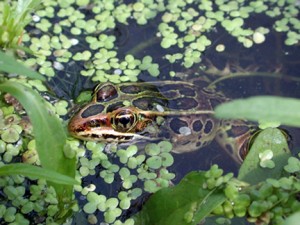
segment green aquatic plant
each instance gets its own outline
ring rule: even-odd
[[[39,0],[20,0],[16,1],[10,2],[7,1],[1,1],[0,5],[2,9],[2,13],[0,19],[0,48],[4,49],[17,48],[22,42],[22,37],[24,32],[25,27],[32,21],[30,14],[35,11],[42,1]]]
[[[36,148],[41,167],[39,167],[23,163],[10,163],[6,166],[2,161],[0,171],[0,176],[21,175],[35,179],[37,178],[46,180],[49,187],[53,187],[55,191],[55,198],[57,202],[57,209],[53,215],[57,221],[64,221],[70,214],[71,208],[73,204],[73,186],[79,182],[75,180],[75,164],[76,160],[75,155],[68,151],[67,140],[66,134],[60,122],[54,113],[47,108],[45,101],[36,91],[17,82],[9,81],[5,81],[0,84],[0,90],[11,94],[19,101],[24,108],[31,121],[35,138]],[[5,64],[5,67],[0,68],[3,72],[16,72],[26,76],[39,79],[44,80],[42,76],[28,69],[21,64],[16,62],[13,58],[7,56],[2,52],[0,52],[0,60],[1,64]],[[2,137],[2,141],[11,142]],[[17,137],[18,139],[13,141],[16,143],[20,137]]]

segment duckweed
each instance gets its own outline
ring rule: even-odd
[[[135,158],[129,158],[128,162],[127,163],[128,168],[133,169],[137,168],[138,164],[138,160]]]
[[[114,179],[114,173],[111,172],[106,170],[104,170],[100,172],[100,176],[104,179],[105,182],[109,184],[113,183]]]
[[[153,180],[146,180],[144,183],[144,190],[150,193],[153,193],[159,190],[160,188],[157,183]]]
[[[172,148],[172,144],[168,141],[162,141],[158,143],[158,147],[159,147],[161,152],[171,152],[173,147]]]
[[[146,163],[149,168],[156,169],[160,168],[162,165],[162,158],[159,156],[152,156],[146,160]]]
[[[294,157],[290,157],[288,160],[288,166],[287,164],[284,168],[287,172],[292,173],[294,173],[300,171],[300,160],[298,158]]]
[[[90,203],[85,204],[83,208],[83,211],[88,214],[91,214],[95,212],[97,208],[97,205],[94,203],[88,202]]]
[[[162,166],[164,167],[168,167],[172,165],[173,165],[174,161],[174,160],[173,156],[169,153],[168,152],[164,152],[160,154],[162,161]]]
[[[123,209],[129,209],[131,205],[131,199],[130,198],[126,198],[120,201],[120,208]]]
[[[149,144],[147,144],[145,148],[146,155],[147,154],[151,156],[154,156],[159,154],[161,150],[157,144],[151,143]]]
[[[264,152],[260,153],[259,154],[260,162],[260,166],[264,168],[274,168],[275,166],[275,165],[274,161],[270,160],[273,158],[273,154],[272,150],[265,150]]]

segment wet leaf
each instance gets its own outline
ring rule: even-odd
[[[8,81],[0,84],[0,91],[7,92],[14,96],[23,106],[27,113],[33,126],[36,143],[36,149],[38,153],[41,164],[43,168],[57,172],[73,178],[75,177],[75,158],[71,159],[67,159],[64,155],[63,149],[66,143],[66,134],[58,118],[46,108],[45,100],[37,93],[33,90],[21,84],[14,82]],[[74,187],[61,185],[49,182],[55,189],[59,198],[69,199],[71,201]]]
[[[79,182],[74,179],[70,177],[56,172],[52,170],[50,170],[35,166],[27,164],[17,163],[10,163],[10,164],[0,167],[0,176],[17,175],[15,174],[37,178],[44,179],[58,184],[73,185],[79,184]]]
[[[297,212],[293,214],[287,218],[283,224],[284,225],[295,225],[299,223],[300,217],[300,212]]]
[[[202,186],[205,181],[205,172],[191,172],[183,178],[181,182],[177,186],[169,188],[164,188],[153,194],[144,206],[141,212],[140,212],[134,217],[136,225],[171,225],[186,225],[184,224],[194,225],[199,224],[206,216],[210,214],[213,209],[224,202],[225,198],[224,194],[214,189],[212,190],[202,189]]]
[[[300,127],[300,113],[296,113],[300,111],[300,99],[291,98],[268,96],[258,96],[256,97],[252,97],[245,99],[241,99],[222,104],[216,108],[215,112],[217,117],[222,118],[235,118],[246,119],[254,121],[275,122],[279,122],[285,125]]]
[[[9,56],[3,52],[1,50],[0,53],[0,71],[2,71],[8,73],[16,73],[20,75],[24,75],[30,78],[34,79],[38,79],[44,81],[45,81],[45,78],[38,73],[28,68],[22,64],[16,61],[13,57]]]
[[[285,165],[287,165],[287,162],[290,155],[290,151],[287,142],[286,136],[282,132],[282,131],[276,128],[267,128],[259,133],[251,147],[241,167],[239,172],[238,179],[245,181],[251,184],[256,184],[269,178],[279,178],[282,174]],[[275,164],[274,168],[269,168],[270,161]],[[271,154],[265,154],[271,151],[273,156],[270,158]]]

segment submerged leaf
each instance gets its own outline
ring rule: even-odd
[[[258,96],[256,97],[252,97],[245,99],[240,99],[236,100],[226,103],[222,104],[216,108],[215,112],[217,117],[222,118],[233,118],[246,119],[254,121],[275,122],[279,122],[285,125],[300,127],[300,114],[298,113],[300,110],[300,99],[291,98],[268,96]]]

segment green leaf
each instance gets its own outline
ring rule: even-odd
[[[295,213],[288,217],[283,224],[284,225],[295,225],[299,224],[300,217],[300,213],[299,211]]]
[[[79,182],[72,178],[68,176],[58,173],[54,171],[35,166],[27,164],[17,163],[13,163],[0,167],[0,176],[17,175],[21,175],[36,178],[45,179],[52,182],[60,184],[71,185],[77,185],[80,183]]]
[[[195,225],[200,223],[206,216],[210,214],[215,207],[221,204],[225,201],[225,195],[219,190],[215,189],[211,190],[203,189],[202,187],[205,180],[205,172],[191,172],[183,178],[181,182],[174,187],[168,188],[164,188],[153,194],[143,207],[143,209],[138,214],[134,216],[135,224],[138,225],[180,225]]]
[[[34,79],[38,79],[43,81],[47,80],[45,78],[38,73],[28,68],[22,64],[16,61],[13,57],[9,56],[3,52],[1,50],[0,53],[0,71],[2,71],[8,73],[16,73],[20,75],[25,75],[30,78]]]
[[[300,127],[300,114],[298,113],[300,110],[300,100],[298,99],[281,97],[267,96],[258,96],[256,97],[252,97],[245,99],[241,99],[222,104],[216,107],[215,115],[220,118],[237,118],[246,119],[254,121],[279,122],[285,125]]]
[[[50,111],[46,108],[45,101],[37,92],[21,84],[14,82],[8,81],[0,84],[0,90],[11,94],[22,104],[28,115],[32,124],[36,142],[36,147],[42,167],[46,169],[55,171],[73,178],[75,177],[75,156],[73,159],[69,159],[64,156],[63,150],[66,143],[66,134],[59,120],[54,113]],[[58,197],[71,200],[73,191],[73,186],[68,186],[60,185],[53,183],[48,183],[55,188]]]
[[[251,147],[239,171],[238,179],[247,182],[251,184],[256,184],[269,178],[279,178],[282,174],[285,165],[287,165],[288,158],[290,157],[290,153],[286,137],[282,132],[282,131],[276,128],[267,128],[259,133]],[[264,164],[262,161],[263,159],[258,156],[262,153],[270,152],[268,151],[272,151],[273,155],[271,159],[266,158],[265,162],[269,163],[271,161],[275,164],[275,168],[263,168]]]

